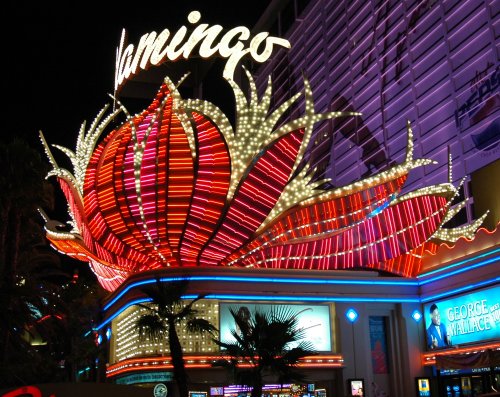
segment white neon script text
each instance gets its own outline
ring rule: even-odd
[[[228,31],[214,43],[223,30],[222,25],[215,25],[210,27],[205,22],[196,26],[186,40],[187,26],[181,26],[173,35],[167,28],[158,35],[155,31],[143,35],[136,46],[129,44],[125,47],[126,43],[126,31],[123,29],[119,47],[117,51],[115,77],[115,92],[131,76],[137,74],[139,68],[144,70],[153,65],[158,65],[168,60],[174,61],[182,57],[187,59],[195,47],[199,44],[199,55],[205,59],[217,53],[222,57],[227,59],[223,74],[224,78],[229,79],[233,78],[235,67],[242,58],[248,54],[257,62],[262,63],[269,59],[275,45],[287,48],[291,47],[288,41],[281,38],[270,36],[268,32],[262,32],[255,35],[250,41],[246,49],[244,42],[250,40],[250,30],[242,26],[236,27]],[[200,12],[192,11],[188,16],[188,21],[193,25],[197,24],[201,18]]]

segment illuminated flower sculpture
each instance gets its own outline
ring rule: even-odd
[[[131,274],[152,269],[185,266],[235,266],[273,268],[331,270],[342,269],[376,269],[404,276],[415,276],[419,270],[421,253],[432,246],[431,239],[454,239],[474,232],[481,220],[458,230],[446,231],[440,227],[456,212],[449,209],[449,203],[457,189],[449,183],[425,188],[403,195],[399,195],[410,170],[432,162],[424,159],[413,160],[412,130],[408,124],[408,147],[404,162],[376,175],[340,188],[325,191],[317,188],[325,181],[312,182],[308,166],[298,169],[311,136],[314,123],[328,118],[352,116],[356,113],[315,113],[309,83],[304,81],[305,111],[302,117],[277,126],[279,119],[302,94],[296,95],[270,113],[271,81],[261,99],[251,76],[247,73],[251,87],[249,100],[233,81],[229,80],[235,94],[237,117],[235,132],[223,113],[207,101],[182,99],[173,83],[167,78],[150,107],[138,115],[130,116],[122,105],[105,119],[103,109],[88,130],[82,124],[75,152],[56,146],[69,156],[75,169],[73,174],[57,165],[42,136],[53,170],[48,174],[56,176],[69,204],[72,231],[64,232],[58,222],[46,219],[47,237],[59,251],[88,262],[104,288],[114,290]],[[128,119],[98,144],[99,137],[119,112],[124,112]]]

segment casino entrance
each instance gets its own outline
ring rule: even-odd
[[[458,370],[441,370],[438,379],[439,396],[448,397],[474,397],[500,390],[500,368],[496,366],[493,370],[489,368],[466,369]]]

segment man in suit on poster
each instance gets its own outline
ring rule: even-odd
[[[451,345],[451,339],[448,334],[446,327],[441,321],[440,313],[436,304],[432,304],[429,311],[431,317],[432,323],[427,329],[427,341],[429,349],[442,348]]]

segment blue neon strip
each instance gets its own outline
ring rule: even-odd
[[[231,300],[258,301],[289,301],[296,302],[300,301],[305,302],[371,302],[398,303],[423,303],[461,292],[467,291],[475,288],[500,282],[500,277],[473,284],[424,298],[400,298],[368,297],[333,297],[329,296],[325,297],[321,296],[272,296],[250,295],[222,294],[211,294],[206,296],[206,299]],[[101,329],[109,323],[121,313],[129,307],[139,303],[151,302],[152,298],[142,298],[131,301],[120,308],[120,309],[93,330],[97,331]],[[181,299],[194,299],[198,295],[184,295]]]
[[[254,282],[259,283],[266,282],[275,283],[308,284],[350,285],[381,285],[404,286],[418,286],[427,284],[452,275],[457,274],[479,267],[486,265],[495,261],[500,260],[500,255],[461,269],[425,280],[411,281],[406,281],[396,280],[392,281],[356,280],[335,280],[313,279],[287,278],[277,278],[265,277],[261,278],[255,277],[213,276],[198,276],[186,277],[192,281],[221,281]],[[500,252],[500,248],[452,264],[446,267],[439,269],[417,276],[417,278],[421,278],[447,270],[495,253]],[[104,310],[107,310],[131,289],[140,286],[154,283],[156,279],[149,279],[136,282],[131,284],[126,287],[114,298],[109,303],[104,306]],[[164,277],[159,280],[165,282],[170,282],[183,279],[182,277]]]
[[[493,250],[458,262],[456,262],[445,267],[428,272],[417,276],[417,278],[424,278],[430,275],[444,271],[451,268],[465,264],[474,260],[482,258],[496,253],[500,252],[500,248],[498,248]]]
[[[231,281],[254,282],[288,283],[311,284],[351,284],[366,285],[373,284],[373,281],[363,280],[331,280],[319,279],[285,278],[255,277],[245,277],[223,276],[193,276],[188,279],[196,281]],[[378,281],[377,284],[382,285],[409,285],[416,286],[418,282],[412,281],[407,281],[395,280],[393,281]],[[175,278],[170,279],[164,279],[167,281],[175,280]]]
[[[201,281],[231,281],[254,282],[288,283],[309,284],[323,284],[346,285],[371,285],[375,283],[371,280],[336,280],[314,279],[288,278],[274,278],[264,277],[260,278],[256,277],[243,277],[221,276],[193,276],[190,280]],[[392,281],[383,280],[385,281],[376,281],[375,284],[382,285],[392,285],[415,286],[419,284],[415,281],[390,280]]]
[[[497,256],[474,264],[464,268],[459,269],[429,279],[420,281],[420,285],[424,285],[445,278],[471,270],[475,268],[481,267],[488,264],[496,262],[496,261],[500,261],[500,256]]]
[[[122,312],[128,308],[128,307],[141,303],[151,302],[153,298],[141,298],[132,301],[121,307],[121,309],[116,312],[109,318],[102,323],[98,325],[98,326],[94,328],[94,331],[98,331],[101,329],[115,318]]]
[[[178,277],[166,277],[160,278],[160,282],[168,282],[177,281],[183,279],[188,279],[191,281],[217,281],[230,282],[235,281],[240,282],[261,283],[265,282],[274,283],[308,284],[350,285],[379,285],[402,286],[411,286],[415,287],[419,286],[418,281],[398,280],[391,281],[355,280],[336,280],[314,279],[288,278],[260,277],[246,277],[224,276],[192,276],[184,278]],[[125,288],[114,298],[104,306],[104,310],[108,310],[114,303],[122,297],[131,289],[143,285],[151,284],[156,282],[155,278],[132,283]]]
[[[297,284],[319,284],[342,285],[382,285],[405,286],[418,286],[427,284],[449,276],[459,274],[500,260],[500,255],[451,272],[424,280],[418,281],[406,281],[396,280],[392,281],[356,280],[335,280],[288,278],[217,276],[166,277],[160,278],[160,282],[169,282],[187,279],[194,281],[222,281],[288,283]],[[446,292],[422,299],[414,298],[401,299],[395,298],[371,298],[349,297],[334,297],[266,296],[218,295],[207,295],[206,299],[234,300],[283,301],[335,302],[418,302],[424,302],[493,283],[500,279],[496,278]],[[500,252],[500,248],[454,263],[448,266],[417,276],[417,278],[421,278],[444,271],[493,254]],[[112,300],[103,307],[107,310],[131,289],[143,285],[155,283],[156,279],[149,279],[135,282],[127,286]],[[128,303],[104,323],[94,329],[99,330],[124,310],[132,305],[150,301],[150,299],[142,298]],[[186,295],[183,299],[193,299],[198,295]]]
[[[408,303],[420,303],[420,298],[400,298],[368,297],[345,297],[300,296],[271,296],[249,295],[223,294],[210,294],[205,297],[205,299],[257,301],[267,302],[270,301],[290,301],[295,302],[297,301],[310,302],[382,302],[399,303],[403,302]],[[121,307],[120,309],[102,323],[97,326],[94,330],[98,331],[109,323],[130,306],[140,303],[150,302],[152,298],[142,298],[130,302]],[[194,299],[199,295],[186,295],[181,297],[184,299]]]
[[[273,296],[240,295],[222,294],[214,294],[212,295],[207,295],[205,299],[234,300],[257,301],[283,301],[306,302],[410,302],[420,302],[420,298],[400,298],[368,297],[342,297],[320,296]]]
[[[500,282],[500,277],[499,277],[487,280],[473,284],[451,290],[446,291],[446,292],[434,295],[427,297],[421,299],[422,304],[423,303],[441,298],[443,297],[452,295],[457,293],[466,291],[479,287],[496,283]]]

